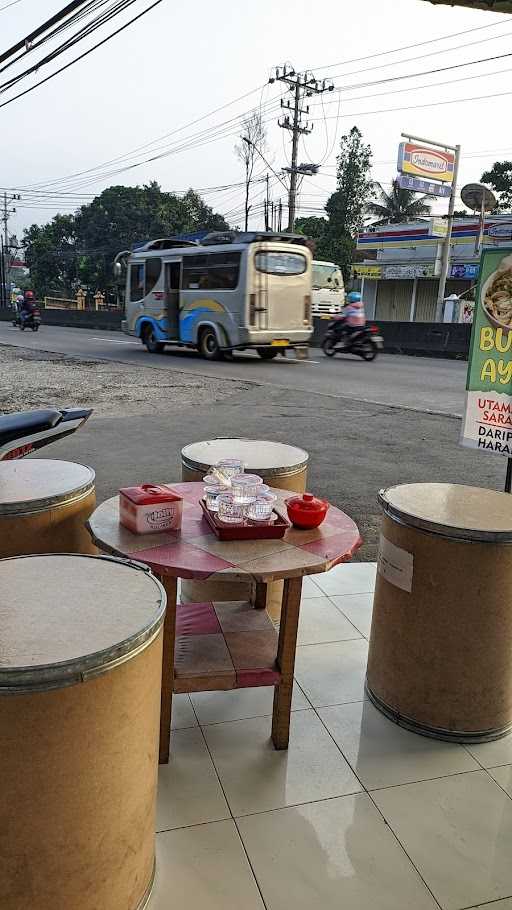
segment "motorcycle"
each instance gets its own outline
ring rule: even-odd
[[[331,320],[328,324],[327,331],[321,346],[324,354],[328,357],[332,357],[337,353],[351,353],[359,356],[366,361],[372,361],[376,358],[378,351],[383,349],[383,339],[380,333],[380,329],[375,325],[367,325],[347,336],[344,331],[344,317],[338,317]]]
[[[38,410],[25,412],[17,412],[0,416],[0,460],[19,459],[39,449],[76,431],[85,423],[92,413],[92,409],[73,408],[67,409],[46,408]]]
[[[18,326],[22,332],[26,328],[31,328],[33,332],[37,332],[41,324],[41,313],[39,307],[34,306],[32,312],[25,315],[24,316],[23,311],[18,315],[16,321],[12,323]]]

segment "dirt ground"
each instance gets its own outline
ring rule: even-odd
[[[168,413],[200,405],[215,404],[254,386],[231,380],[222,380],[145,368],[135,368],[124,363],[77,359],[71,356],[1,345],[0,350],[0,411],[5,413],[49,406],[65,407],[74,406],[93,407],[96,417],[106,416],[121,417]]]

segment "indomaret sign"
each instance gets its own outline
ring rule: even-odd
[[[484,250],[481,258],[480,273],[474,317],[468,366],[466,403],[461,440],[462,445],[512,458],[512,248],[498,250]]]
[[[399,143],[398,164],[398,171],[403,174],[429,179],[434,179],[446,183],[451,183],[453,179],[455,160],[455,152],[438,148],[433,148],[409,141]]]

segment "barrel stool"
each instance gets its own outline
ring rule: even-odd
[[[0,650],[0,778],[3,784],[0,805],[0,874],[3,910],[142,910],[150,896],[154,873],[155,839],[155,810],[162,669],[162,627],[166,602],[163,587],[145,568],[109,557],[50,554],[0,560],[0,589],[2,593],[2,646]]]

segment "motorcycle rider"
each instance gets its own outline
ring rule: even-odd
[[[343,322],[342,325],[341,339],[346,343],[349,339],[351,335],[361,330],[366,324],[364,305],[361,295],[358,291],[352,291],[347,295],[346,300],[342,313]]]
[[[36,307],[34,292],[30,290],[26,290],[23,301],[19,315],[21,320],[24,322],[28,320],[33,314]]]

